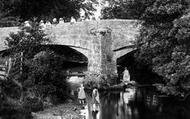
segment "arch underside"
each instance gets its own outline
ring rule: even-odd
[[[36,51],[35,52],[37,53],[41,51],[49,49],[50,50],[54,51],[56,54],[61,55],[65,57],[65,61],[80,63],[88,63],[88,59],[84,54],[80,52],[75,49],[68,47],[70,46],[60,45],[42,45],[35,47]],[[0,55],[1,57],[8,56],[11,54],[11,50],[9,49],[4,50],[0,51]]]
[[[50,48],[50,50],[52,50],[56,53],[60,55],[62,55],[67,58],[65,60],[72,62],[81,63],[88,63],[88,58],[82,53],[68,46],[62,45],[46,45],[44,46]]]
[[[60,55],[64,57],[64,63],[63,70],[65,70],[69,71],[69,74],[66,74],[71,76],[75,75],[79,75],[83,74],[83,72],[87,71],[88,67],[87,69],[88,63],[88,58],[82,53],[77,50],[72,48],[68,46],[62,45],[49,45],[44,47],[48,47],[51,50]]]

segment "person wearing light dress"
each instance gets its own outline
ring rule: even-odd
[[[70,23],[72,24],[76,23],[76,19],[73,17],[71,17]]]
[[[93,119],[99,119],[100,115],[100,100],[99,93],[97,88],[94,88],[92,94],[92,115]]]
[[[126,83],[130,82],[130,75],[128,70],[125,66],[125,69],[123,73],[123,82]]]
[[[79,102],[80,104],[84,104],[85,102],[86,97],[83,84],[82,83],[78,90],[78,96]]]

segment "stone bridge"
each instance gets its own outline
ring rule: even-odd
[[[61,23],[54,25],[47,26],[45,29],[45,32],[51,40],[52,41],[49,45],[64,45],[69,46],[69,47],[78,51],[88,58],[88,70],[91,71],[99,73],[108,74],[112,72],[116,73],[116,59],[134,50],[134,46],[133,43],[139,33],[139,29],[140,25],[139,25],[137,20],[121,20],[115,19],[113,20],[88,21],[87,21],[72,23]],[[8,36],[10,32],[17,32],[19,28],[15,27],[7,27],[3,28],[0,28],[0,51],[6,50],[7,48],[4,44],[4,39]]]

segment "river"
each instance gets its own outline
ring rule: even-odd
[[[97,112],[93,112],[92,109],[91,99],[89,95],[87,100],[88,104],[86,109],[89,111],[86,114],[86,119],[190,119],[190,105],[187,103],[183,101],[179,101],[172,98],[167,97],[159,95],[157,93],[153,87],[140,87],[142,88],[137,88],[127,89],[124,91],[122,91],[100,92],[100,110]]]

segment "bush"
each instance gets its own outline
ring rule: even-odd
[[[65,61],[61,60],[63,57],[59,55],[58,55],[52,51],[41,51],[41,52],[35,55],[34,58],[30,64],[28,64],[30,68],[29,73],[29,77],[27,77],[31,80],[33,80],[33,87],[35,91],[34,92],[43,99],[49,96],[58,96],[56,97],[64,101],[67,97],[68,85],[66,81],[66,76],[63,74],[66,72],[62,71],[62,63]]]
[[[93,87],[101,88],[105,88],[109,86],[110,86],[110,84],[106,75],[99,74],[95,72],[87,72],[85,73],[85,77],[84,84],[85,88],[90,89],[95,88]]]

